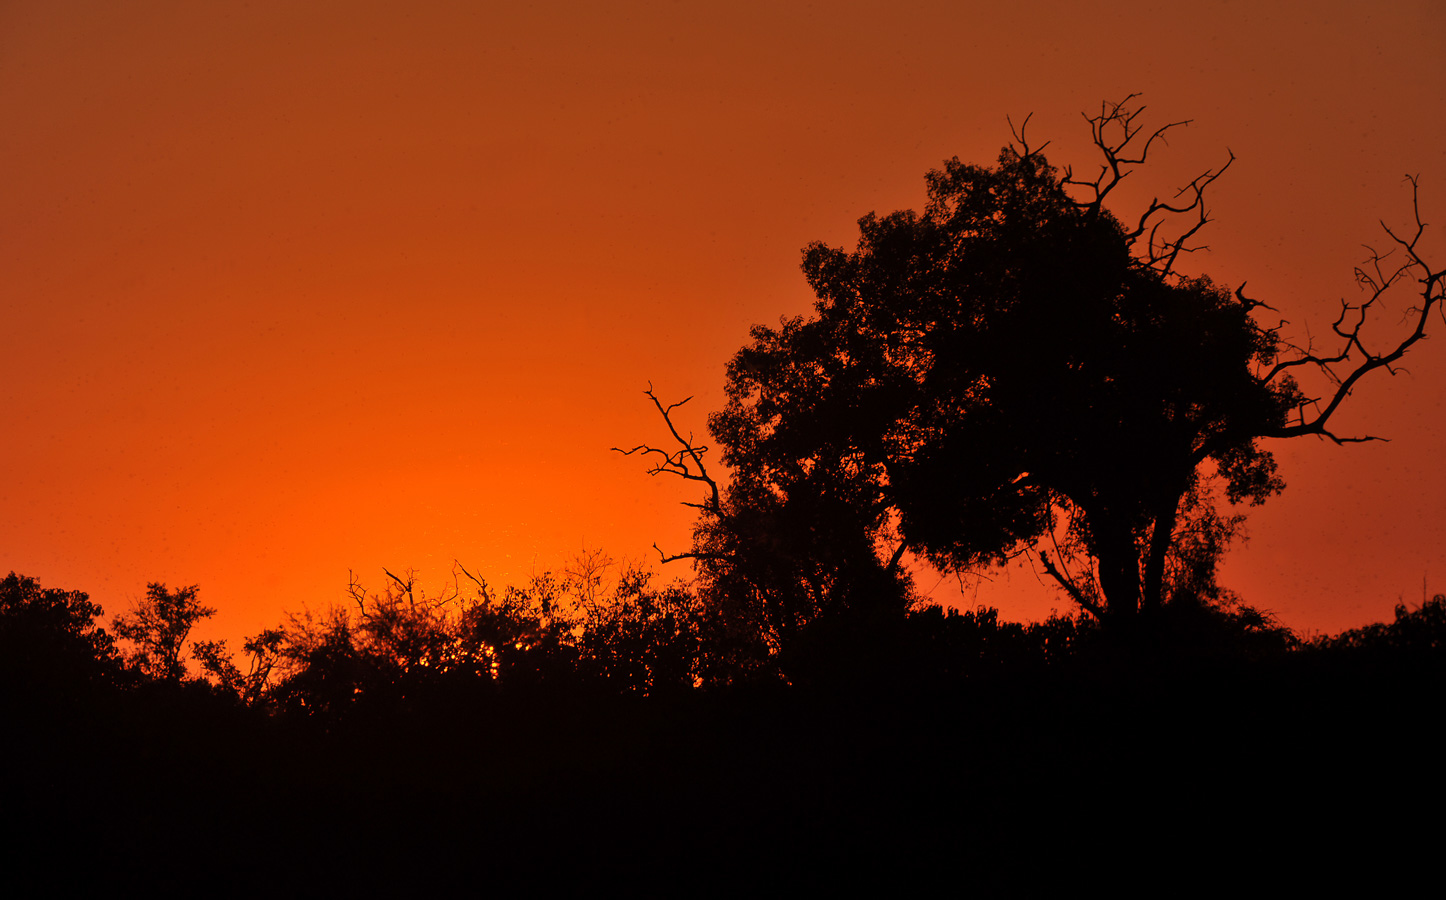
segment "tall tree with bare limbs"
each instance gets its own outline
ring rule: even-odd
[[[948,570],[975,570],[1028,553],[1084,611],[1122,628],[1148,620],[1176,599],[1217,600],[1214,566],[1240,518],[1215,501],[1257,505],[1284,487],[1264,440],[1316,434],[1339,443],[1374,439],[1337,433],[1331,422],[1362,377],[1393,366],[1424,336],[1432,314],[1439,314],[1445,274],[1423,258],[1420,207],[1408,228],[1385,228],[1392,252],[1376,253],[1356,272],[1366,298],[1343,306],[1329,348],[1288,344],[1270,306],[1204,277],[1186,277],[1177,268],[1211,219],[1206,195],[1235,157],[1131,214],[1112,207],[1118,185],[1154,157],[1178,122],[1148,129],[1133,96],[1086,117],[1101,162],[1093,175],[1052,166],[1018,128],[993,167],[951,161],[927,175],[929,203],[923,211],[864,216],[853,250],[814,244],[804,250],[803,270],[818,298],[813,315],[758,328],[727,367],[727,405],[708,422],[734,475],[726,493],[704,509],[694,558],[715,569],[739,565],[761,509],[798,535],[820,535],[834,550],[890,574],[909,550]],[[1409,289],[1413,298],[1406,327],[1394,337],[1368,339],[1366,328],[1390,291]],[[1329,388],[1314,397],[1300,386],[1317,381]]]

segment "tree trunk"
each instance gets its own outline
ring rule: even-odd
[[[1101,527],[1095,527],[1100,586],[1105,602],[1105,609],[1110,619],[1122,621],[1134,619],[1140,609],[1141,587],[1139,550],[1131,530],[1108,521]]]
[[[1173,538],[1181,495],[1177,493],[1162,502],[1156,513],[1147,557],[1145,561],[1142,593],[1143,609],[1146,614],[1157,612],[1163,605],[1163,584],[1165,563]]]

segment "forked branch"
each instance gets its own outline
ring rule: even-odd
[[[1088,611],[1098,620],[1104,620],[1105,612],[1103,608],[1088,598],[1080,588],[1051,561],[1047,552],[1039,551],[1038,555],[1047,574],[1051,576],[1080,607]]]
[[[1029,113],[1017,128],[1010,117],[1006,116],[1006,120],[1010,128],[1014,141],[1018,142],[1018,148],[1012,141],[1010,146],[1022,159],[1040,153],[1051,143],[1048,141],[1036,148],[1031,148],[1025,136],[1027,126],[1033,114]]]
[[[1165,144],[1168,130],[1190,124],[1190,119],[1168,123],[1144,136],[1143,126],[1136,121],[1146,107],[1131,108],[1129,104],[1140,95],[1132,94],[1117,103],[1104,103],[1098,116],[1084,115],[1090,125],[1092,140],[1105,159],[1093,180],[1074,177],[1073,168],[1066,168],[1062,184],[1068,187],[1081,188],[1088,192],[1080,204],[1088,213],[1097,214],[1102,210],[1105,199],[1137,166],[1145,163],[1156,140]],[[1139,257],[1144,264],[1166,275],[1171,274],[1179,255],[1205,249],[1204,245],[1190,245],[1189,241],[1211,221],[1205,199],[1206,189],[1230,167],[1235,158],[1231,152],[1226,163],[1218,169],[1207,170],[1177,191],[1171,201],[1153,199],[1125,237],[1132,248],[1142,236],[1147,241]],[[1175,216],[1189,216],[1193,213],[1188,225],[1180,234],[1170,237],[1161,230]]]
[[[691,400],[691,396],[666,406],[656,397],[651,382],[645,393],[658,410],[678,447],[671,451],[646,444],[641,444],[626,450],[616,447],[610,449],[625,456],[640,455],[649,460],[653,466],[647,471],[649,475],[669,474],[706,485],[709,491],[702,502],[682,501],[684,505],[704,512],[718,518],[722,516],[721,493],[717,482],[708,472],[702,458],[709,448],[695,442],[692,433],[685,440],[671,419],[671,413]],[[673,555],[666,554],[654,543],[663,563],[686,559],[716,558],[720,555],[715,553],[691,552]]]
[[[646,444],[641,444],[627,450],[617,447],[610,448],[625,456],[640,454],[654,463],[648,474],[653,475],[668,474],[707,485],[710,493],[702,503],[684,501],[684,505],[717,515],[721,507],[720,490],[716,481],[709,475],[703,462],[703,455],[709,450],[706,446],[695,443],[691,432],[688,438],[683,438],[671,419],[671,412],[689,402],[691,397],[666,406],[657,398],[651,384],[645,393],[658,410],[678,446],[677,450],[669,451]]]
[[[1303,398],[1297,403],[1292,422],[1261,436],[1270,437],[1294,437],[1313,433],[1339,444],[1380,440],[1377,436],[1342,437],[1329,430],[1329,421],[1362,378],[1376,368],[1395,374],[1395,365],[1412,346],[1426,337],[1426,327],[1433,309],[1440,314],[1446,269],[1433,270],[1424,258],[1420,246],[1426,226],[1420,215],[1418,177],[1406,176],[1412,187],[1414,231],[1403,237],[1382,221],[1381,225],[1396,247],[1384,254],[1369,247],[1370,255],[1355,271],[1356,280],[1367,296],[1357,304],[1342,300],[1340,312],[1331,329],[1341,343],[1335,353],[1316,353],[1311,346],[1298,349],[1298,355],[1276,363],[1261,379],[1267,383],[1283,377],[1293,377],[1293,369],[1305,367],[1320,372],[1335,389],[1325,398]],[[1417,302],[1407,309],[1406,317],[1411,326],[1409,332],[1394,344],[1372,350],[1363,332],[1367,319],[1389,289],[1413,276],[1421,287]],[[1388,260],[1398,252],[1402,255],[1397,265]]]

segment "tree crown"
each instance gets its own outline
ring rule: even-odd
[[[1257,446],[1257,437],[1282,426],[1299,398],[1292,382],[1261,377],[1278,356],[1278,336],[1252,319],[1253,303],[1202,278],[1180,278],[1132,251],[1132,235],[1109,210],[1072,198],[1064,176],[1040,154],[1009,147],[990,168],[950,161],[927,177],[929,201],[925,211],[862,217],[858,244],[852,251],[816,243],[804,250],[803,270],[818,297],[814,316],[759,328],[729,366],[728,406],[709,423],[743,484],[760,479],[782,497],[813,490],[825,471],[832,488],[863,504],[876,533],[893,521],[906,543],[950,569],[1001,560],[1049,535],[1061,513],[1072,513],[1082,548],[1099,557],[1106,542],[1132,546],[1145,538],[1165,506],[1174,514],[1183,495],[1199,489],[1199,464],[1213,460],[1231,500],[1261,501],[1282,486],[1270,454]]]

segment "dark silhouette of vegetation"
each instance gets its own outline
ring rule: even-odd
[[[1093,848],[1069,840],[1100,826],[1100,810],[1143,809],[1149,825],[1113,824],[1154,866],[1196,865],[1228,810],[1233,841],[1275,841],[1282,827],[1315,840],[1342,827],[1309,791],[1295,796],[1259,773],[1263,761],[1291,759],[1295,774],[1369,797],[1370,774],[1419,740],[1416,714],[1439,689],[1446,601],[1439,597],[1394,621],[1307,644],[1245,609],[1171,603],[1166,612],[1200,652],[1156,659],[1150,679],[1118,670],[1110,632],[1088,615],[1011,624],[992,610],[915,609],[869,644],[821,641],[796,684],[719,676],[715,630],[699,594],[679,582],[657,589],[648,574],[593,552],[520,588],[495,591],[460,567],[444,590],[429,595],[409,572],[374,593],[353,581],[350,606],[292,619],[247,641],[253,675],[242,678],[219,644],[195,644],[212,686],[162,665],[124,670],[84,593],[44,589],[17,575],[0,584],[0,638],[35,637],[35,653],[5,658],[4,695],[56,701],[50,684],[102,679],[94,700],[39,717],[36,703],[5,704],[10,771],[26,773],[5,792],[8,813],[29,828],[9,849],[11,882],[23,887],[55,834],[83,841],[94,868],[36,871],[37,881],[93,887],[134,879],[169,893],[222,877],[238,891],[275,886],[374,891],[417,884],[510,887],[599,883],[693,884],[700,874],[740,888],[808,872],[810,886],[954,878],[995,892],[1071,881],[1091,863]],[[872,681],[834,670],[848,690],[816,690],[849,645],[874,653],[853,661]],[[196,591],[162,592],[194,611]],[[1415,665],[1378,665],[1403,651]],[[124,829],[99,811],[124,809]]]
[[[949,572],[978,571],[1026,554],[1083,610],[1116,633],[1165,639],[1184,621],[1231,623],[1250,635],[1271,633],[1250,610],[1204,618],[1188,611],[1240,606],[1216,581],[1217,563],[1243,519],[1220,505],[1259,504],[1285,486],[1263,439],[1316,435],[1341,443],[1375,439],[1331,432],[1331,420],[1362,376],[1390,367],[1423,337],[1446,277],[1420,256],[1421,219],[1404,235],[1386,227],[1396,255],[1375,253],[1356,273],[1366,299],[1343,304],[1331,352],[1287,344],[1278,325],[1262,324],[1266,304],[1176,269],[1209,219],[1206,191],[1230,165],[1198,175],[1171,200],[1154,200],[1136,217],[1109,209],[1114,190],[1181,121],[1145,132],[1129,98],[1087,118],[1103,164],[1093,180],[1053,167],[1019,130],[992,168],[951,161],[928,175],[927,209],[865,216],[853,251],[814,243],[804,251],[803,270],[818,298],[814,315],[758,327],[728,366],[727,405],[708,420],[731,476],[723,489],[704,466],[705,447],[678,432],[671,413],[649,390],[679,450],[635,447],[664,472],[706,485],[694,547],[669,558],[695,562],[706,602],[749,631],[787,671],[794,650],[814,643],[813,633],[875,635],[897,627],[916,605],[901,561],[911,551]],[[1389,289],[1412,280],[1418,288],[1402,338],[1368,342],[1363,329]],[[1309,396],[1296,378],[1310,373],[1324,380],[1324,396]]]
[[[1319,650],[1370,662],[1375,665],[1433,669],[1439,674],[1446,674],[1441,667],[1446,661],[1446,595],[1437,594],[1412,611],[1403,603],[1396,604],[1393,622],[1372,624],[1343,632],[1335,636],[1318,638],[1313,644]]]
[[[660,589],[652,588],[653,573],[635,566],[623,567],[610,591],[605,590],[606,570],[613,562],[598,551],[581,554],[565,572],[574,588],[579,612],[577,643],[580,667],[589,677],[607,682],[622,690],[649,696],[689,690],[712,678],[705,642],[708,626],[695,592],[677,581]]]
[[[195,653],[218,688],[247,705],[310,718],[333,719],[358,708],[393,708],[438,697],[583,690],[649,695],[689,690],[702,682],[707,667],[701,607],[692,591],[680,583],[654,588],[653,574],[633,566],[618,566],[598,550],[579,554],[559,578],[547,572],[499,592],[458,564],[444,590],[430,594],[418,584],[414,571],[399,576],[387,571],[385,589],[375,593],[354,580],[349,587],[350,605],[292,614],[285,624],[246,641],[250,672],[244,675],[226,654],[224,642],[198,644]]]
[[[121,672],[112,636],[97,622],[103,611],[83,592],[41,587],[37,581],[11,572],[0,584],[0,682],[12,698],[32,693],[53,697],[113,684]]]
[[[266,630],[243,641],[243,650],[248,660],[248,671],[243,673],[233,660],[224,641],[199,641],[192,646],[193,655],[207,676],[213,679],[222,692],[234,696],[247,705],[255,705],[261,702],[270,684],[271,676],[281,658],[281,648],[286,636],[284,630],[278,628]]]
[[[630,892],[921,892],[942,882],[995,894],[1079,890],[1083,872],[1152,885],[1205,870],[1232,884],[1258,876],[1258,855],[1219,848],[1339,842],[1342,824],[1398,818],[1376,773],[1399,773],[1403,750],[1430,746],[1446,659],[1446,596],[1382,623],[1307,642],[1219,585],[1215,568],[1240,520],[1218,501],[1258,503],[1282,487],[1262,438],[1331,434],[1328,421],[1361,376],[1394,363],[1421,337],[1443,282],[1416,253],[1420,233],[1398,240],[1399,269],[1378,255],[1361,275],[1369,299],[1343,309],[1335,354],[1290,346],[1255,319],[1263,305],[1174,269],[1205,222],[1210,171],[1127,225],[1103,201],[1170,126],[1137,141],[1136,111],[1118,104],[1089,119],[1106,164],[1093,182],[1054,169],[1018,135],[993,168],[950,163],[930,176],[929,209],[863,219],[858,249],[808,248],[804,268],[819,297],[817,316],[759,329],[728,366],[728,406],[709,420],[732,475],[724,487],[705,466],[707,448],[676,427],[676,409],[649,393],[676,447],[623,450],[704,488],[693,548],[698,581],[661,583],[651,571],[586,549],[562,569],[498,591],[458,562],[439,591],[386,569],[380,591],[351,578],[345,605],[301,611],[243,641],[244,669],[222,641],[192,641],[193,627],[215,612],[190,588],[156,584],[106,631],[90,598],[13,574],[0,583],[0,727],[7,775],[0,802],[22,835],[6,844],[7,885],[86,894],[133,884],[151,892],[438,893],[455,887],[560,892],[617,883]],[[1032,553],[1081,610],[1034,623],[1003,622],[995,609],[949,610],[920,600],[902,563],[910,551],[957,570]],[[1361,327],[1387,289],[1409,274],[1422,285],[1406,338],[1370,352]],[[1317,406],[1294,379],[1314,370],[1333,385]],[[1435,805],[1435,782],[1415,777],[1410,802]],[[56,848],[87,863],[56,869]]]
[[[213,615],[216,609],[201,605],[197,600],[198,586],[191,586],[169,591],[163,583],[149,583],[145,597],[136,603],[131,611],[115,618],[112,625],[118,637],[131,643],[133,648],[127,653],[127,662],[152,679],[179,682],[186,677],[186,653],[188,636],[196,623]]]

